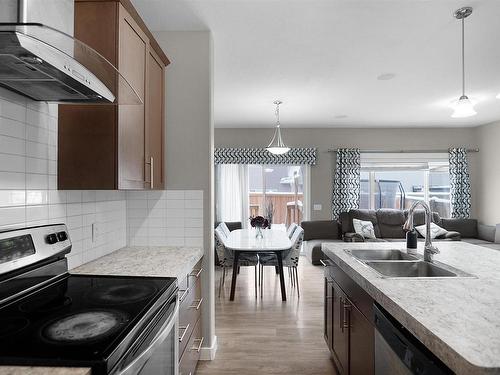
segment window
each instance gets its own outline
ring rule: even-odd
[[[250,216],[262,215],[269,218],[269,203],[272,203],[273,212],[272,223],[277,229],[284,227],[292,222],[300,222],[308,219],[309,197],[307,193],[309,189],[309,165],[246,165],[220,164],[216,166],[215,183],[216,197],[215,201],[216,209],[216,221],[241,221],[245,227]]]
[[[249,185],[249,206],[251,216],[260,215],[267,217],[269,209],[266,209],[266,202],[271,203],[274,212],[272,220],[273,224],[290,224],[290,222],[301,222],[304,218],[304,186],[308,167],[303,165],[290,166],[284,165],[248,165]]]
[[[415,201],[423,201],[429,204],[432,211],[438,212],[441,217],[449,217],[451,209],[450,204],[450,186],[447,155],[439,154],[404,154],[404,158],[401,158],[402,154],[363,154],[361,160],[361,169],[360,208],[371,209],[387,208],[398,209],[409,209]]]

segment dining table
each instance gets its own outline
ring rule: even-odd
[[[283,266],[283,252],[291,249],[292,245],[291,241],[286,232],[282,230],[270,229],[262,229],[262,237],[258,236],[258,231],[254,229],[240,229],[231,231],[225,242],[225,247],[234,252],[233,261],[233,267],[231,287],[230,297],[230,301],[234,301],[234,297],[238,271],[238,262],[240,253],[272,253],[276,254],[277,259],[280,282],[282,301],[286,301],[286,293]]]

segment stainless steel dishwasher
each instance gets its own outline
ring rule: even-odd
[[[375,331],[375,375],[407,375],[411,374],[420,375],[430,375],[453,374],[453,372],[449,369],[415,337],[381,307],[375,304],[374,309],[376,330]]]

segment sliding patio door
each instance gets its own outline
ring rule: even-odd
[[[272,219],[272,224],[277,228],[284,228],[292,222],[300,222],[309,218],[309,171],[310,167],[306,165],[256,165],[218,164],[216,168],[216,221],[241,221],[243,227],[247,227],[251,216],[260,215]]]
[[[249,206],[250,216],[261,215],[267,218],[272,217],[272,225],[280,227],[285,227],[294,222],[298,223],[309,218],[308,205],[309,166],[301,165],[248,165],[249,187]]]

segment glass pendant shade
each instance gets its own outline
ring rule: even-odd
[[[452,115],[453,118],[464,118],[473,116],[477,114],[477,113],[474,108],[473,104],[467,96],[464,95],[460,97],[460,99],[455,103],[454,110],[454,111]]]
[[[282,139],[280,127],[276,126],[274,134],[272,140],[266,148],[270,153],[280,155],[287,153],[290,149],[290,148],[285,145]]]

